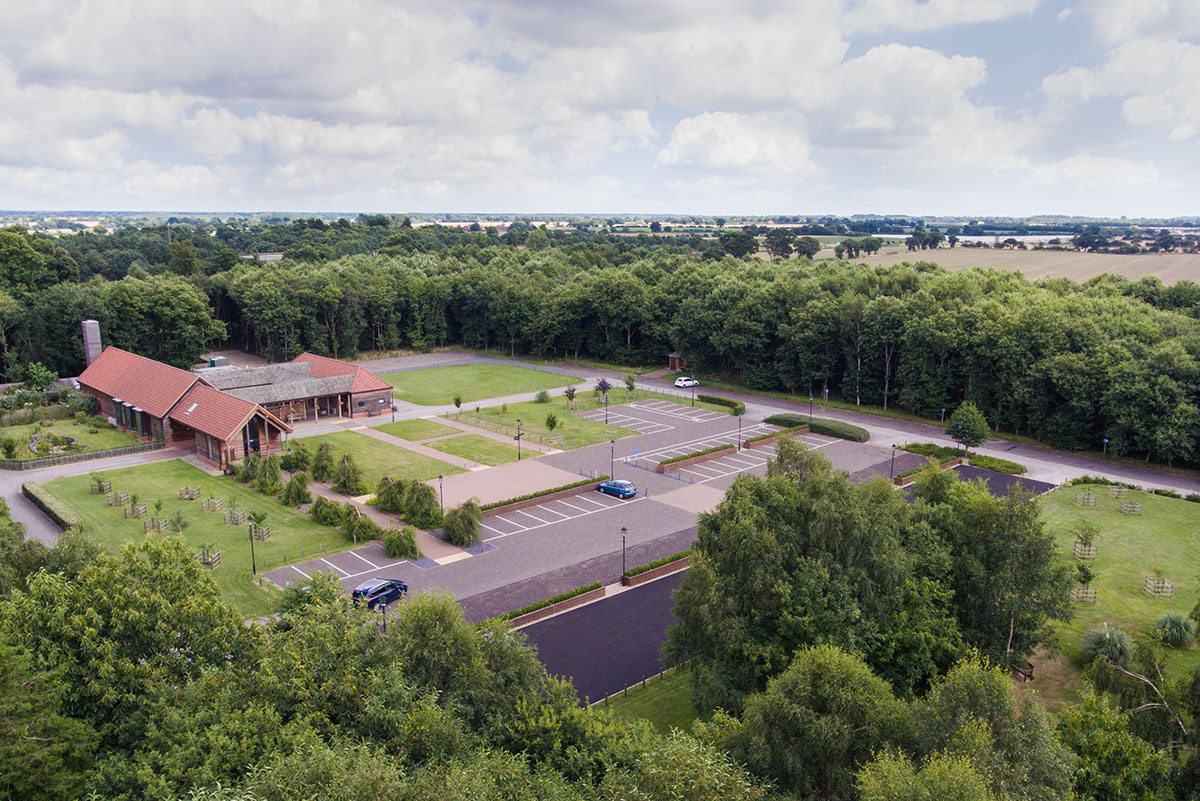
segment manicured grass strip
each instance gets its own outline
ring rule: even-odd
[[[690,731],[694,722],[701,719],[692,701],[692,690],[687,670],[682,668],[672,671],[657,679],[629,689],[626,693],[615,695],[596,709],[607,708],[618,718],[629,721],[641,719],[648,720],[661,734],[668,734],[674,729]]]
[[[764,434],[749,438],[744,441],[744,445],[777,437],[782,437],[795,432],[808,430],[808,422],[792,426],[780,431]]]
[[[445,405],[453,403],[454,394],[459,394],[464,404],[485,399],[560,387],[581,382],[579,378],[519,366],[502,364],[468,364],[433,368],[381,375],[382,379],[396,387],[395,398],[419,405]]]
[[[68,506],[34,482],[30,481],[22,483],[22,494],[37,508],[61,528],[65,529],[72,526],[83,526],[83,519]]]
[[[958,457],[960,454],[959,450],[953,447],[939,445],[932,443],[910,443],[899,447],[899,450],[910,452],[936,459],[939,463],[951,460]]]
[[[971,454],[966,457],[968,462],[973,466],[998,472],[1016,475],[1026,473],[1026,468],[1022,465],[1008,460],[977,454]],[[953,447],[937,445],[932,443],[911,443],[900,447],[899,449],[933,458],[942,463],[962,456],[959,450]],[[902,473],[901,477],[920,471],[922,467]]]
[[[597,581],[592,583],[528,605],[500,615],[497,619],[506,620],[511,620],[521,616],[544,608],[557,603],[573,598],[601,587],[601,582]]]
[[[495,465],[516,460],[518,455],[517,445],[498,441],[482,435],[474,434],[464,434],[429,443],[428,447],[463,458],[471,459],[482,464]],[[537,453],[525,448],[523,454],[524,458],[535,457]]]
[[[273,596],[268,588],[260,588],[251,573],[251,555],[247,525],[225,525],[222,512],[202,512],[201,501],[181,501],[177,493],[182,486],[201,487],[203,497],[223,497],[225,508],[267,512],[272,534],[269,540],[253,542],[258,573],[285,565],[284,556],[292,563],[353,546],[334,528],[316,523],[300,510],[292,509],[229,477],[210,475],[176,458],[144,465],[100,472],[100,477],[111,481],[114,491],[128,491],[149,507],[150,515],[169,518],[181,511],[188,524],[181,536],[189,550],[197,551],[208,542],[221,551],[222,564],[211,572],[226,603],[250,617],[268,614]],[[79,515],[88,534],[109,551],[116,552],[123,543],[140,541],[144,536],[163,537],[178,533],[144,535],[141,519],[125,519],[121,507],[107,507],[104,496],[90,493],[91,478],[87,473],[53,480],[42,488]],[[163,500],[161,513],[155,513],[154,503]]]
[[[630,569],[625,572],[625,576],[635,576],[678,560],[691,555],[691,550],[685,550],[674,554],[660,558],[644,565]]]
[[[585,479],[577,482],[548,489],[533,493],[488,504],[481,507],[484,511],[504,506],[509,504],[516,503],[541,497],[555,493],[580,487],[599,482],[605,481],[609,479],[609,475],[601,475],[594,479]]]
[[[814,418],[810,424],[810,430],[815,434],[820,434],[862,443],[868,441],[870,437],[869,432],[864,428],[840,421],[827,419]]]
[[[384,475],[394,480],[405,479],[427,480],[440,474],[447,475],[462,472],[460,467],[377,440],[355,431],[346,431],[304,438],[303,442],[311,454],[315,454],[321,443],[328,442],[333,452],[335,467],[345,454],[351,454],[363,473],[363,479],[372,491]]]
[[[1073,622],[1057,626],[1064,651],[1071,661],[1070,672],[1063,680],[1078,683],[1083,641],[1087,633],[1107,623],[1132,635],[1150,630],[1161,615],[1172,610],[1187,614],[1195,603],[1198,584],[1195,565],[1200,562],[1200,541],[1194,535],[1200,524],[1200,506],[1183,501],[1129,490],[1128,499],[1142,502],[1142,515],[1120,514],[1120,499],[1109,497],[1104,484],[1076,484],[1050,492],[1041,498],[1042,518],[1055,535],[1060,554],[1073,565],[1074,524],[1082,519],[1092,522],[1101,530],[1095,542],[1099,555],[1089,562],[1097,575],[1091,586],[1097,590],[1097,603],[1075,605]],[[1170,678],[1188,675],[1200,666],[1200,651],[1194,647],[1188,650],[1164,649]],[[1172,598],[1153,598],[1143,590],[1143,578],[1156,575],[1170,578],[1176,585]],[[1075,506],[1075,494],[1090,489],[1097,500],[1094,507]]]
[[[458,433],[459,429],[441,424],[431,420],[419,419],[410,419],[382,425],[374,427],[378,430],[409,441],[418,441]]]
[[[1018,475],[1025,473],[1027,469],[1023,465],[1004,459],[984,455],[972,454],[968,456],[968,463],[973,466],[997,472]]]
[[[658,464],[663,465],[667,465],[700,456],[723,451],[730,451],[735,450],[735,446],[731,444],[727,444],[713,447],[691,453],[689,453],[663,460]]]
[[[476,413],[486,422],[505,427],[502,432],[511,434],[515,432],[518,418],[522,421],[521,431],[540,434],[547,439],[553,435],[561,435],[563,439],[562,449],[571,449],[600,443],[638,433],[599,421],[574,416],[567,410],[565,398],[560,395],[552,398],[550,403],[539,403],[531,401],[495,406],[463,406],[464,415],[457,419],[466,424],[477,425]],[[552,432],[547,426],[546,419],[549,413],[555,413],[557,424]]]

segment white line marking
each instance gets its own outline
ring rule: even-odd
[[[485,523],[481,523],[481,526],[499,534],[504,533],[499,530],[492,527]]]
[[[320,560],[334,569],[341,573],[345,576],[349,576],[349,572],[328,561],[328,560],[322,557]]]
[[[544,524],[548,522],[541,519],[522,510],[515,510],[514,509],[515,513],[519,513],[529,517],[534,520],[538,521],[540,523]]]
[[[524,530],[528,527],[523,526],[505,518],[499,515],[496,515],[495,518],[503,521],[518,528],[520,530]]]
[[[378,569],[380,566],[376,565],[372,562],[366,559],[354,551],[348,551],[348,553],[363,561],[368,564],[372,566],[372,568]]]
[[[301,570],[297,567],[293,565],[291,568],[301,575],[307,579],[311,580],[312,577],[308,574]]]
[[[565,519],[570,519],[574,516],[562,513],[549,507],[549,504],[546,504],[535,507],[543,511],[547,511],[560,516]]]
[[[488,538],[483,541],[487,542],[522,532],[512,532],[508,534],[502,534],[495,537]],[[539,526],[533,526],[525,530],[532,530],[545,526],[558,524],[564,521],[553,521]],[[637,497],[616,505],[622,505],[625,503],[632,503],[647,500],[643,497]],[[580,517],[601,512],[603,509],[586,512],[572,519],[577,519]],[[605,508],[615,508],[606,506]]]
[[[558,500],[557,502],[581,512],[585,512],[588,511],[580,507],[575,506],[562,500]]]

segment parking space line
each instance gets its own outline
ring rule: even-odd
[[[481,526],[490,530],[498,534],[503,534],[503,532],[485,523],[481,523]]]
[[[349,572],[328,561],[328,560],[322,557],[319,561],[323,562],[330,567],[339,572],[343,574],[343,576],[350,576]]]
[[[521,530],[526,530],[527,527],[521,525],[499,515],[495,515],[496,519],[501,520],[514,526]]]
[[[575,506],[563,500],[559,500],[557,502],[581,512],[585,512],[588,511],[580,507]]]
[[[578,498],[583,501],[593,504],[602,508],[611,508],[606,504],[602,503],[592,496],[582,496],[573,496]]]
[[[614,508],[609,506],[604,506],[604,509],[597,509],[583,513],[571,519],[577,519],[580,517],[598,513],[605,509]],[[500,534],[496,536],[485,539],[485,542],[509,536],[523,532],[511,532],[506,534]],[[538,526],[532,526],[524,530],[533,530],[544,526],[557,524],[563,521],[551,521]],[[644,497],[637,497],[616,505],[622,505],[626,503],[634,503],[646,500]]]
[[[377,569],[381,566],[376,565],[370,561],[366,559],[360,555],[355,551],[352,550],[347,552],[369,565],[373,568]]]
[[[311,580],[312,577],[308,574],[301,570],[292,564],[291,568],[301,575],[307,579]]]
[[[549,504],[545,504],[537,507],[541,510],[547,511],[552,513],[558,515],[564,519],[570,519],[574,516],[562,513],[549,507]]]
[[[544,524],[548,522],[534,516],[522,510],[514,510],[515,514],[516,513],[522,514],[529,517],[534,520],[538,521],[539,523]]]

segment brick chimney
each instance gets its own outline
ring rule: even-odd
[[[82,329],[83,341],[87,366],[89,366],[98,358],[102,351],[101,337],[99,323],[94,320],[84,320],[82,323]]]

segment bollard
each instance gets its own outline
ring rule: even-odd
[[[301,546],[300,550],[302,559],[305,557],[305,554],[303,546]]]
[[[319,543],[318,545],[319,549],[319,553],[323,553],[323,543]]]
[[[242,605],[242,611],[243,619],[246,615],[246,606],[244,602]]]

